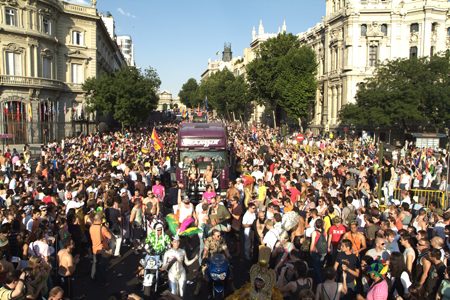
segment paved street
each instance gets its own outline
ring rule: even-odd
[[[98,287],[90,278],[90,262],[87,258],[81,261],[78,267],[74,288],[74,295],[76,299],[84,295],[88,299],[106,299],[114,295],[119,296],[121,291],[133,292],[142,296],[141,286],[136,277],[135,272],[141,255],[137,255],[131,250],[126,247],[122,247],[122,257],[111,260],[110,266],[107,273],[107,284],[102,287]],[[197,274],[199,267],[198,263],[194,263],[188,270],[188,281],[193,283],[186,285],[186,294],[184,299],[208,299],[208,288],[202,285],[200,295],[194,297],[194,292]],[[237,288],[248,280],[248,274],[249,264],[236,257],[233,261],[233,265],[234,281]],[[191,254],[192,250],[187,249],[189,257],[194,257]]]

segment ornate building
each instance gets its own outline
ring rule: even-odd
[[[181,110],[186,108],[180,101],[179,97],[173,97],[172,93],[168,92],[170,91],[162,90],[158,95],[158,105],[156,110],[159,111],[164,111],[176,109]]]
[[[232,58],[231,44],[225,44],[221,60],[208,60],[208,66],[201,76],[201,81],[207,78],[212,74],[220,70],[220,71],[226,68],[236,76],[243,75],[245,76],[247,63],[248,64],[256,58],[256,53],[262,43],[271,38],[275,38],[278,34],[287,32],[286,22],[284,21],[282,26],[278,28],[278,33],[269,33],[265,31],[262,20],[260,20],[257,32],[255,27],[253,27],[252,32],[252,37],[250,47],[244,49],[243,57]],[[254,103],[254,108],[250,122],[259,122],[265,108],[262,106]]]
[[[214,60],[208,59],[208,66],[206,70],[201,74],[201,81],[209,77],[213,74],[226,68],[231,72],[235,73],[236,67],[234,66],[238,64],[242,61],[241,57],[237,57],[233,58],[232,54],[231,45],[230,43],[224,43],[224,49],[222,52],[222,58]],[[218,55],[220,52],[215,53]]]
[[[0,21],[1,25],[0,42],[1,51],[0,78],[0,133],[12,134],[13,138],[8,143],[18,144],[27,143],[40,143],[90,129],[83,126],[93,117],[84,110],[84,96],[82,85],[86,78],[99,76],[99,74],[113,72],[126,64],[125,60],[114,40],[110,36],[95,7],[96,1],[92,1],[92,6],[83,6],[56,0],[0,0]]]
[[[374,74],[375,66],[388,59],[428,56],[449,49],[450,43],[450,3],[446,0],[326,0],[326,15],[323,20],[312,28],[298,35],[301,42],[310,46],[315,50],[318,60],[318,88],[315,109],[311,127],[317,130],[339,130],[338,112],[344,104],[354,102],[358,84]]]

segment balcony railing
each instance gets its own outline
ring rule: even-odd
[[[72,83],[67,83],[68,88],[75,92],[79,92],[83,91],[82,86],[82,84]]]
[[[40,87],[54,89],[65,89],[66,87],[64,83],[60,81],[45,78],[33,77],[18,76],[12,75],[0,75],[0,85],[11,85],[15,86],[34,87]]]

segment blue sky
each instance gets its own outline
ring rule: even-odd
[[[156,69],[162,81],[161,90],[168,90],[176,96],[183,83],[192,77],[199,80],[201,73],[206,69],[208,58],[215,59],[217,51],[222,51],[225,42],[231,43],[233,56],[242,56],[244,48],[250,45],[252,26],[258,27],[259,19],[263,21],[266,32],[277,32],[285,18],[288,31],[295,34],[304,31],[319,22],[325,13],[325,0],[97,0],[97,7],[100,12],[110,11],[115,18],[117,35],[128,34],[132,36],[135,47],[135,60],[138,67],[145,68],[150,66]],[[90,1],[84,0],[70,0],[74,2]]]

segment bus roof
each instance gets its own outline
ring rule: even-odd
[[[227,134],[226,129],[224,125],[220,123],[185,123],[180,126],[178,133],[178,147],[202,147],[206,148],[209,146],[226,147]],[[199,141],[208,139],[208,145],[203,144]],[[191,142],[187,142],[188,139]],[[211,141],[214,139],[215,142]]]

